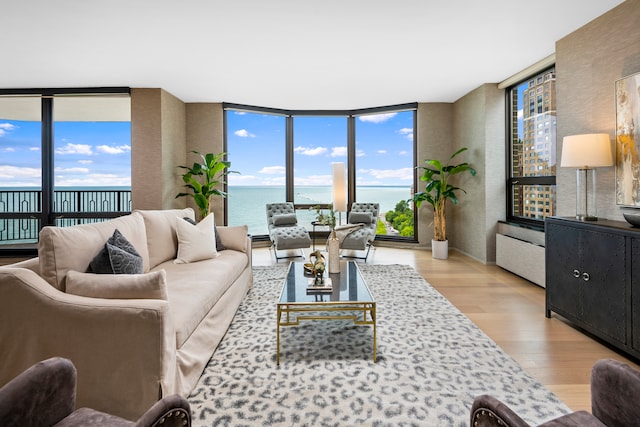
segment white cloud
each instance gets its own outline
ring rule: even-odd
[[[241,129],[236,131],[233,133],[237,136],[245,138],[249,137],[250,138],[255,138],[256,136],[256,135],[251,133],[245,129]]]
[[[101,146],[96,146],[96,150],[101,153],[108,154],[120,154],[131,151],[131,147],[129,145],[113,146],[103,145],[99,145]]]
[[[66,145],[55,150],[56,154],[64,155],[73,154],[93,155],[92,146],[85,144],[77,144],[67,143]]]
[[[282,175],[286,174],[286,168],[283,166],[267,166],[262,168],[262,169],[258,172],[262,174],[275,175]]]
[[[334,147],[332,148],[331,157],[346,157],[347,155],[347,148],[346,146],[343,146],[339,147]]]
[[[11,147],[7,147],[3,149],[3,151],[8,152],[14,152],[16,151],[15,148]]]
[[[29,151],[40,151],[40,147],[37,147],[33,146],[35,147],[29,147]]]
[[[398,154],[402,156],[405,156],[411,154],[407,151],[400,151]]]
[[[56,167],[54,172],[59,172],[78,173],[88,173],[90,169],[86,168],[82,168],[78,167],[74,168],[68,168]]]
[[[364,157],[366,155],[364,151],[362,150],[356,150],[356,157]]]
[[[399,169],[364,169],[359,172],[363,174],[368,174],[378,179],[393,179],[412,180],[414,168],[401,168]]]
[[[24,168],[7,165],[0,165],[0,178],[37,178],[41,178],[41,168]]]
[[[6,135],[8,131],[11,131],[17,128],[16,126],[10,123],[0,123],[0,137],[2,137]]]
[[[314,148],[302,147],[295,147],[294,152],[304,155],[311,156],[315,156],[324,154],[328,152],[328,149],[324,147],[318,147]]]
[[[519,119],[523,119],[524,116],[523,109],[519,109],[517,112],[517,118]]]
[[[120,176],[113,174],[90,174],[85,177],[80,178],[74,177],[56,176],[56,185],[63,186],[131,186],[131,180],[129,176]]]
[[[333,180],[331,175],[310,175],[312,176],[300,177],[296,177],[294,181],[294,185],[303,186],[310,186],[325,185]]]
[[[397,115],[397,113],[384,113],[386,114],[367,115],[358,117],[360,121],[364,122],[375,123],[382,123],[389,120]]]
[[[82,164],[93,164],[93,160],[85,159],[81,160],[78,160],[77,163]]]
[[[397,131],[397,132],[402,135],[405,135],[408,140],[413,141],[413,128],[403,128]]]
[[[383,154],[381,155],[387,154],[387,150],[384,150],[382,149],[377,151],[378,154]]]

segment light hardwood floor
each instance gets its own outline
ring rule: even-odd
[[[573,410],[590,410],[590,396],[589,385],[590,371],[596,360],[603,358],[611,358],[625,362],[639,369],[639,365],[616,351],[577,330],[554,314],[550,320],[544,316],[544,289],[496,266],[484,264],[451,250],[449,260],[433,260],[429,250],[398,249],[378,246],[371,252],[367,264],[408,264],[415,268],[424,278],[476,324],[528,372],[551,390]],[[253,249],[253,265],[273,265],[276,261],[271,251],[266,247]],[[1,258],[0,265],[16,261],[18,259]],[[283,264],[289,261],[279,260]]]
[[[545,296],[544,289],[494,265],[485,265],[471,258],[451,250],[449,260],[433,260],[429,250],[396,249],[378,246],[370,255],[367,264],[407,264],[412,266],[433,286],[476,324],[528,372],[551,390],[573,410],[591,410],[589,385],[590,371],[596,360],[603,358],[611,358],[625,362],[639,369],[638,365],[621,354],[577,330],[553,314],[551,319],[547,319],[544,314]],[[253,265],[274,265],[275,259],[269,248],[255,248],[253,252]]]

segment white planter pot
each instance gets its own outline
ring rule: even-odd
[[[440,241],[432,240],[432,258],[437,259],[448,259],[448,240]]]

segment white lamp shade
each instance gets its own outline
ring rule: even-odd
[[[613,159],[609,134],[582,134],[563,137],[561,167],[587,168],[613,166]]]
[[[347,212],[347,202],[346,179],[346,168],[344,163],[332,163],[333,191],[333,209],[337,212]]]

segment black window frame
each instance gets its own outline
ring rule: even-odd
[[[507,180],[506,185],[506,216],[507,222],[525,226],[530,228],[544,230],[544,219],[537,219],[514,215],[514,186],[556,186],[557,162],[556,163],[556,175],[551,176],[519,177],[513,176],[513,160],[514,130],[513,126],[514,120],[514,115],[517,116],[518,111],[513,109],[513,92],[521,85],[526,82],[534,82],[541,78],[543,83],[547,81],[546,76],[550,71],[556,72],[556,65],[552,64],[520,80],[507,88],[505,92],[506,106],[505,116],[506,120],[506,160],[505,164]],[[531,108],[535,109],[539,106],[536,100],[538,94],[534,93],[533,97],[530,97],[528,105],[524,105],[524,99],[522,108]],[[549,110],[542,107],[543,112],[535,114],[543,114]],[[527,161],[523,158],[522,163]]]
[[[417,163],[417,118],[418,102],[349,110],[292,110],[224,102],[223,107],[223,136],[223,151],[228,153],[227,138],[227,124],[226,115],[228,111],[241,111],[279,115],[286,117],[286,176],[285,193],[287,202],[294,202],[294,209],[310,209],[318,204],[296,204],[294,200],[293,163],[293,124],[295,116],[334,116],[347,117],[347,188],[348,196],[347,205],[350,207],[357,197],[356,190],[356,118],[363,115],[405,111],[413,111],[413,165],[414,171]],[[376,240],[412,243],[418,243],[418,219],[417,210],[414,210],[414,237],[377,235]],[[268,240],[268,235],[252,236],[255,241]],[[224,206],[224,221],[228,224],[228,212],[226,200]],[[417,174],[414,172],[412,187],[417,188],[418,183]],[[319,207],[326,209],[330,206],[326,204]],[[226,183],[224,191],[228,190]]]
[[[83,87],[79,88],[22,88],[0,89],[0,96],[41,96],[41,141],[42,195],[41,212],[35,215],[39,221],[39,228],[55,225],[59,214],[54,211],[54,130],[53,100],[56,96],[73,95],[131,95],[131,87]],[[24,247],[11,247],[5,248],[0,245],[0,256],[26,256],[37,255],[36,245],[29,244]],[[107,218],[113,218],[131,213],[128,211],[120,211],[118,212],[99,212],[67,214],[67,216],[75,218],[96,218],[100,219]],[[21,217],[25,215],[13,213],[9,216]]]

